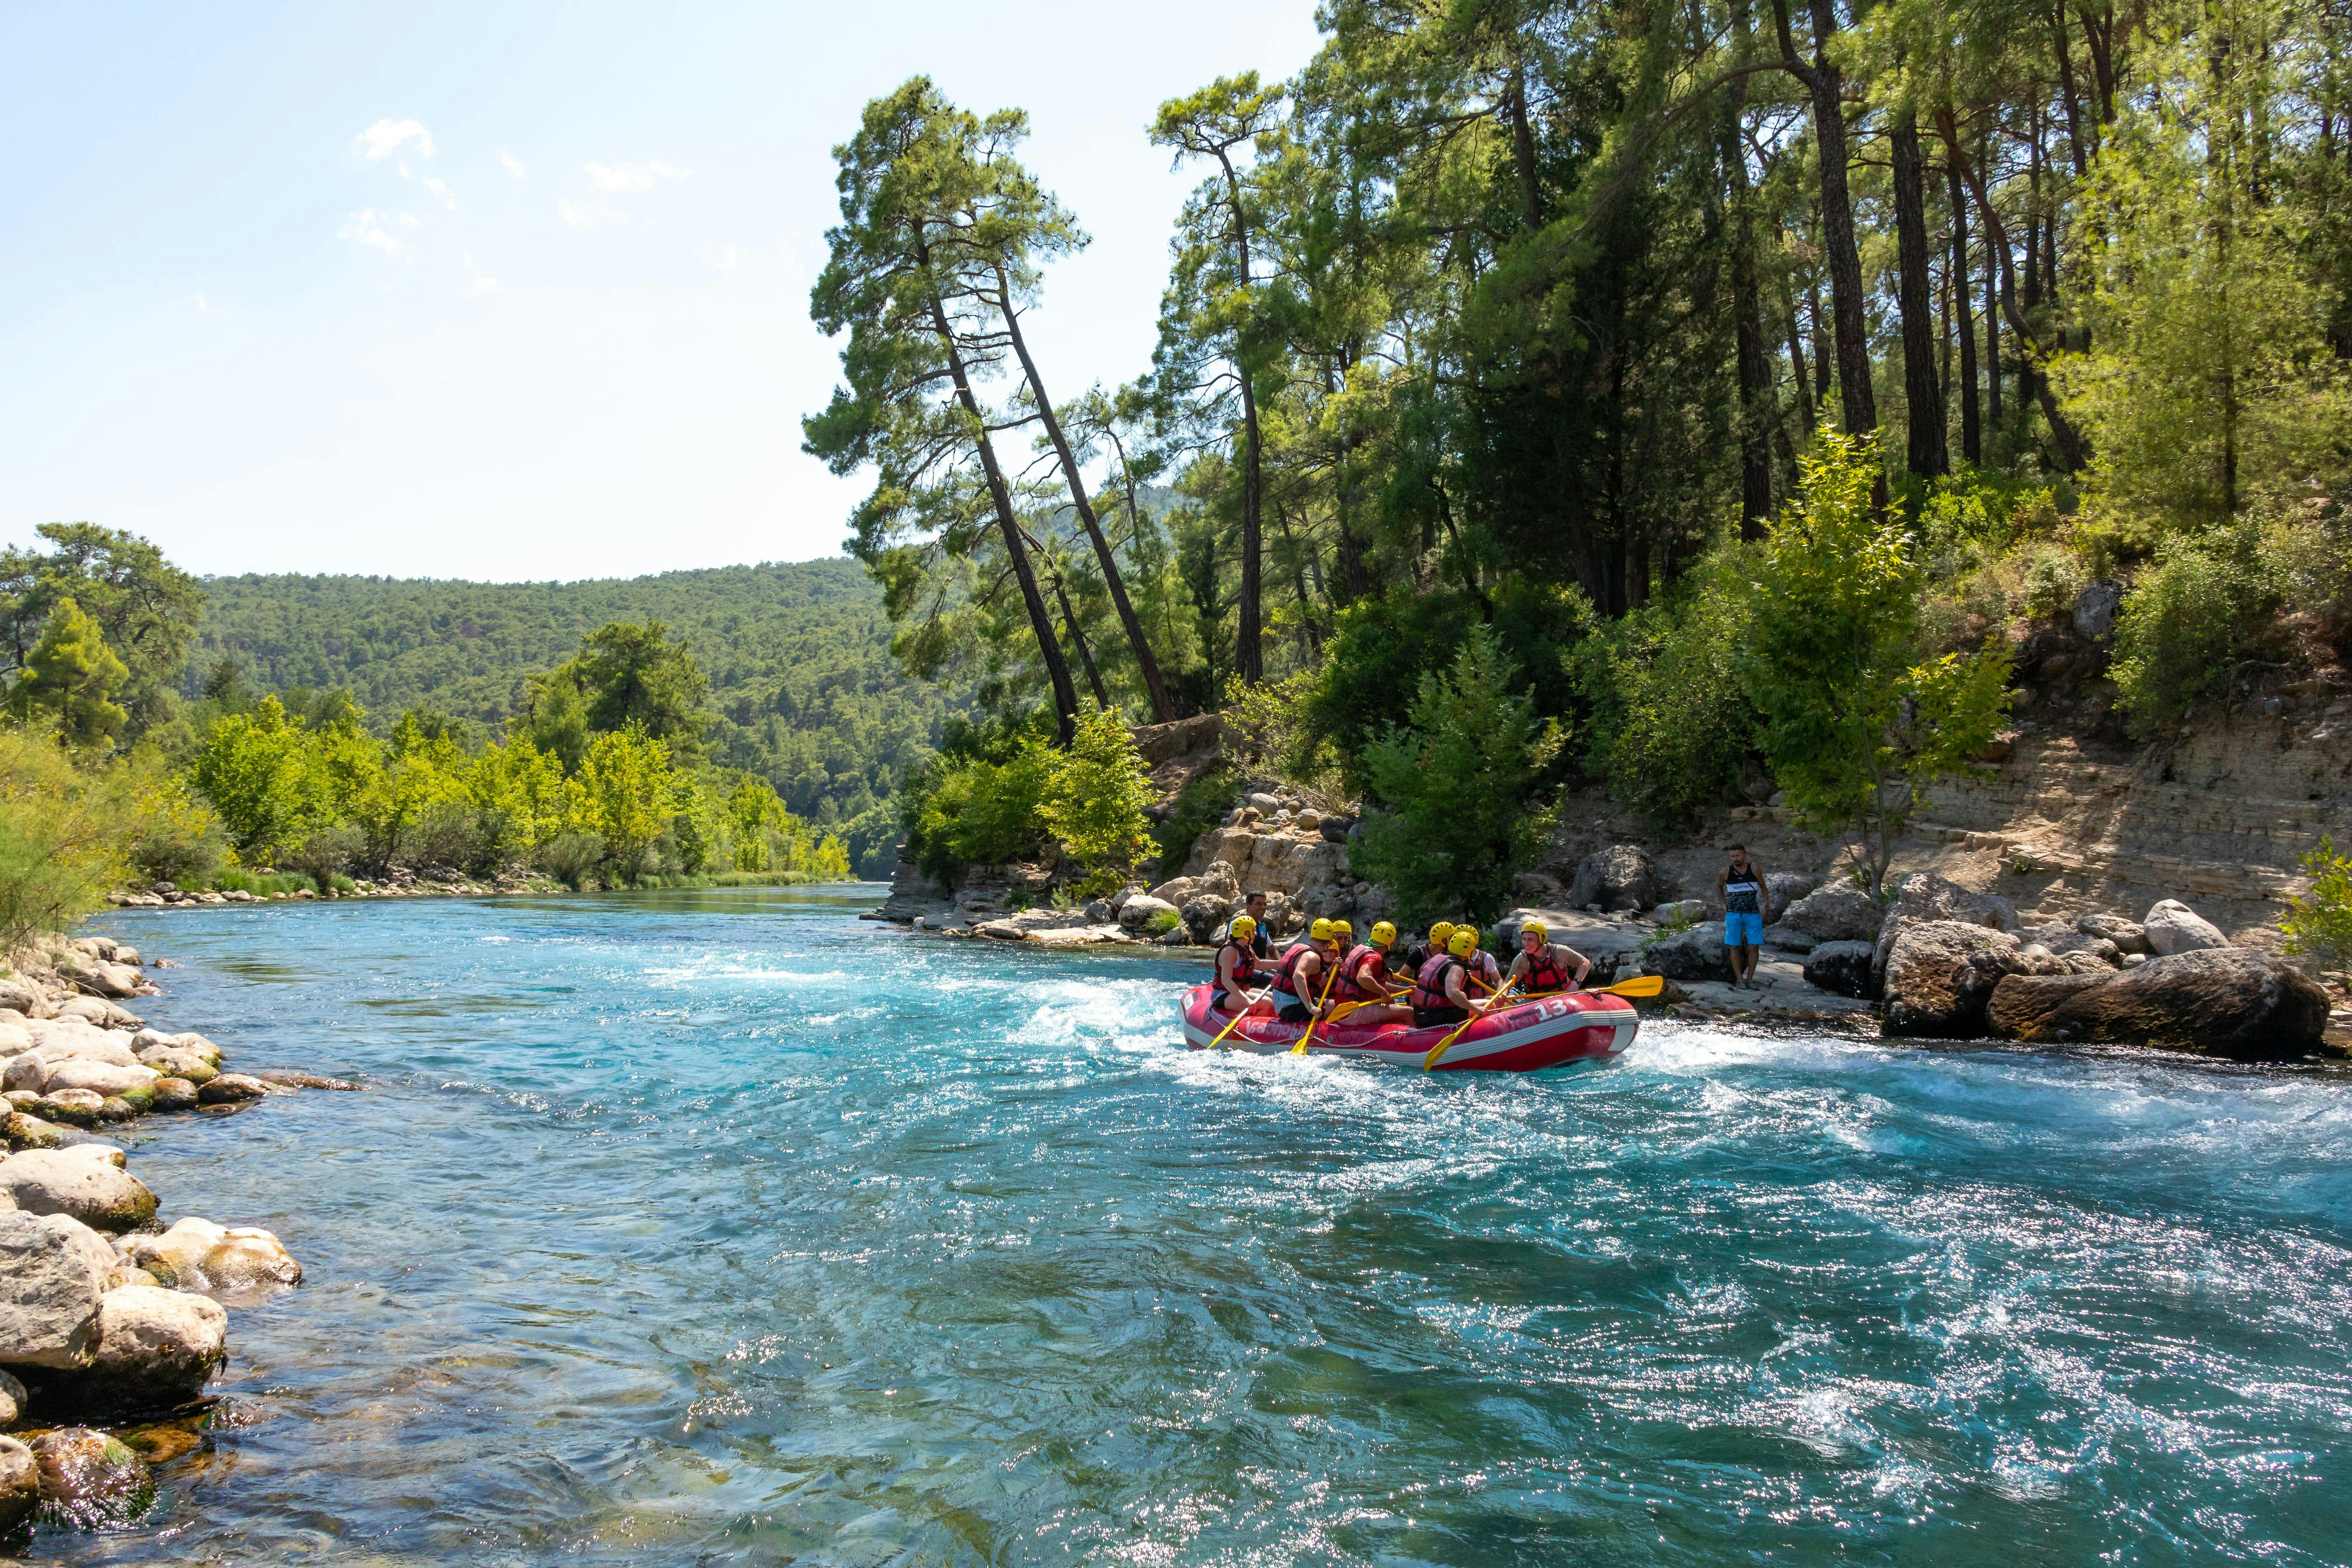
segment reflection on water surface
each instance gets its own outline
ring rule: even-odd
[[[109,928],[182,962],[152,1014],[221,1039],[237,1061],[367,1078],[367,1095],[301,1094],[232,1118],[146,1123],[133,1157],[166,1205],[277,1229],[310,1270],[305,1287],[234,1314],[228,1396],[205,1446],[165,1463],[165,1503],[144,1525],[107,1538],[43,1534],[29,1550],[48,1561],[1549,1563],[2341,1561],[2352,1517],[2352,1100],[2326,1074],[2228,1071],[2142,1056],[1908,1051],[1654,1024],[1617,1067],[1544,1079],[1424,1078],[1339,1062],[1200,1056],[1177,1049],[1172,1001],[1191,963],[922,941],[854,922],[873,892],[735,890],[632,897],[378,904],[120,916]]]

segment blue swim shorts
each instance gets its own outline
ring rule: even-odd
[[[1764,922],[1759,913],[1727,913],[1725,918],[1725,942],[1727,946],[1761,946]]]

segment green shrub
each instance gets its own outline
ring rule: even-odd
[[[2146,738],[2178,726],[2199,703],[2224,698],[2245,665],[2268,640],[2284,601],[2283,584],[2263,549],[2260,528],[2248,522],[2198,536],[2183,536],[2163,546],[2155,566],[2143,573],[2124,600],[2117,623],[2113,674],[2132,733]]]
[[[936,760],[909,832],[918,864],[930,876],[945,878],[973,863],[1004,863],[1034,853],[1043,847],[1046,830],[1039,812],[1055,770],[1055,754],[1047,745],[1029,738],[1003,762],[974,758]]]
[[[1087,893],[1116,891],[1151,847],[1148,810],[1156,794],[1124,720],[1116,710],[1097,708],[1080,716],[1070,748],[1053,757],[1050,779],[1037,807],[1039,818],[1085,874],[1079,886]]]
[[[1728,546],[1663,600],[1635,610],[1587,640],[1575,655],[1580,690],[1591,715],[1587,772],[1606,781],[1614,796],[1662,827],[1683,827],[1707,807],[1736,796],[1744,768],[1754,754],[1761,720],[1740,685],[1735,661],[1751,613],[1745,550]]]
[[[1202,834],[1222,821],[1234,807],[1238,778],[1231,767],[1221,761],[1205,769],[1179,793],[1169,816],[1155,833],[1161,880],[1176,877]]]
[[[1444,676],[1423,674],[1406,724],[1393,726],[1367,749],[1363,762],[1376,795],[1390,809],[1367,815],[1360,849],[1351,857],[1363,873],[1397,890],[1407,920],[1415,924],[1433,915],[1463,913],[1487,918],[1506,907],[1512,868],[1532,855],[1552,821],[1532,800],[1563,738],[1556,723],[1538,719],[1532,694],[1514,690],[1518,672],[1484,627],[1474,629]]]
[[[2314,878],[2311,891],[2294,900],[2280,925],[2287,935],[2289,951],[2313,957],[2323,968],[2336,969],[2352,966],[2352,856],[2338,855],[2332,839],[2325,836],[2317,849],[2301,858],[2303,868]]]
[[[53,739],[20,727],[0,727],[0,956],[15,949],[40,932],[67,930],[103,904],[105,893],[129,873],[121,848],[132,838],[138,817],[137,789],[127,769],[119,767],[81,769]]]
[[[309,875],[282,873],[267,874],[235,869],[226,869],[215,873],[206,884],[215,892],[243,891],[257,897],[266,897],[273,894],[317,891],[318,883]]]
[[[1153,913],[1146,924],[1146,934],[1155,937],[1163,936],[1177,927],[1181,923],[1181,917],[1176,911],[1163,909]]]

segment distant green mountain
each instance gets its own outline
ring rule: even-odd
[[[205,580],[207,601],[187,680],[193,695],[219,660],[232,660],[258,688],[348,688],[381,726],[411,706],[425,706],[494,729],[515,712],[523,678],[570,658],[585,634],[612,621],[660,620],[688,641],[710,681],[715,716],[705,736],[712,760],[767,776],[794,810],[817,822],[844,822],[888,798],[906,771],[928,758],[954,705],[950,695],[904,676],[891,658],[879,590],[856,563],[841,559],[676,572],[637,579],[514,584],[345,576],[252,575]]]

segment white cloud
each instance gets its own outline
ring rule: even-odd
[[[501,164],[509,174],[518,179],[527,179],[529,175],[528,168],[507,148],[501,147],[499,153],[499,158]]]
[[[415,119],[396,120],[381,119],[364,130],[354,139],[353,151],[370,160],[381,160],[412,145],[423,155],[431,156],[435,150],[429,131]]]
[[[446,209],[454,211],[457,204],[449,185],[437,178],[428,176],[423,182],[425,186]]]
[[[420,226],[418,219],[412,214],[383,214],[371,208],[348,214],[337,237],[381,249],[388,255],[400,256],[408,248],[394,231],[413,230]]]
[[[655,162],[607,165],[590,161],[583,167],[599,190],[612,193],[648,191],[663,180],[690,178],[692,172]]]
[[[187,296],[187,302],[193,305],[199,314],[215,317],[226,317],[232,314],[228,309],[211,301],[205,294],[199,292]]]
[[[567,224],[576,227],[588,228],[609,223],[626,223],[626,215],[603,204],[581,202],[566,197],[558,199],[556,204],[560,214]]]
[[[714,266],[722,270],[731,270],[740,265],[742,257],[738,248],[731,246],[724,246],[719,248],[713,258]]]

